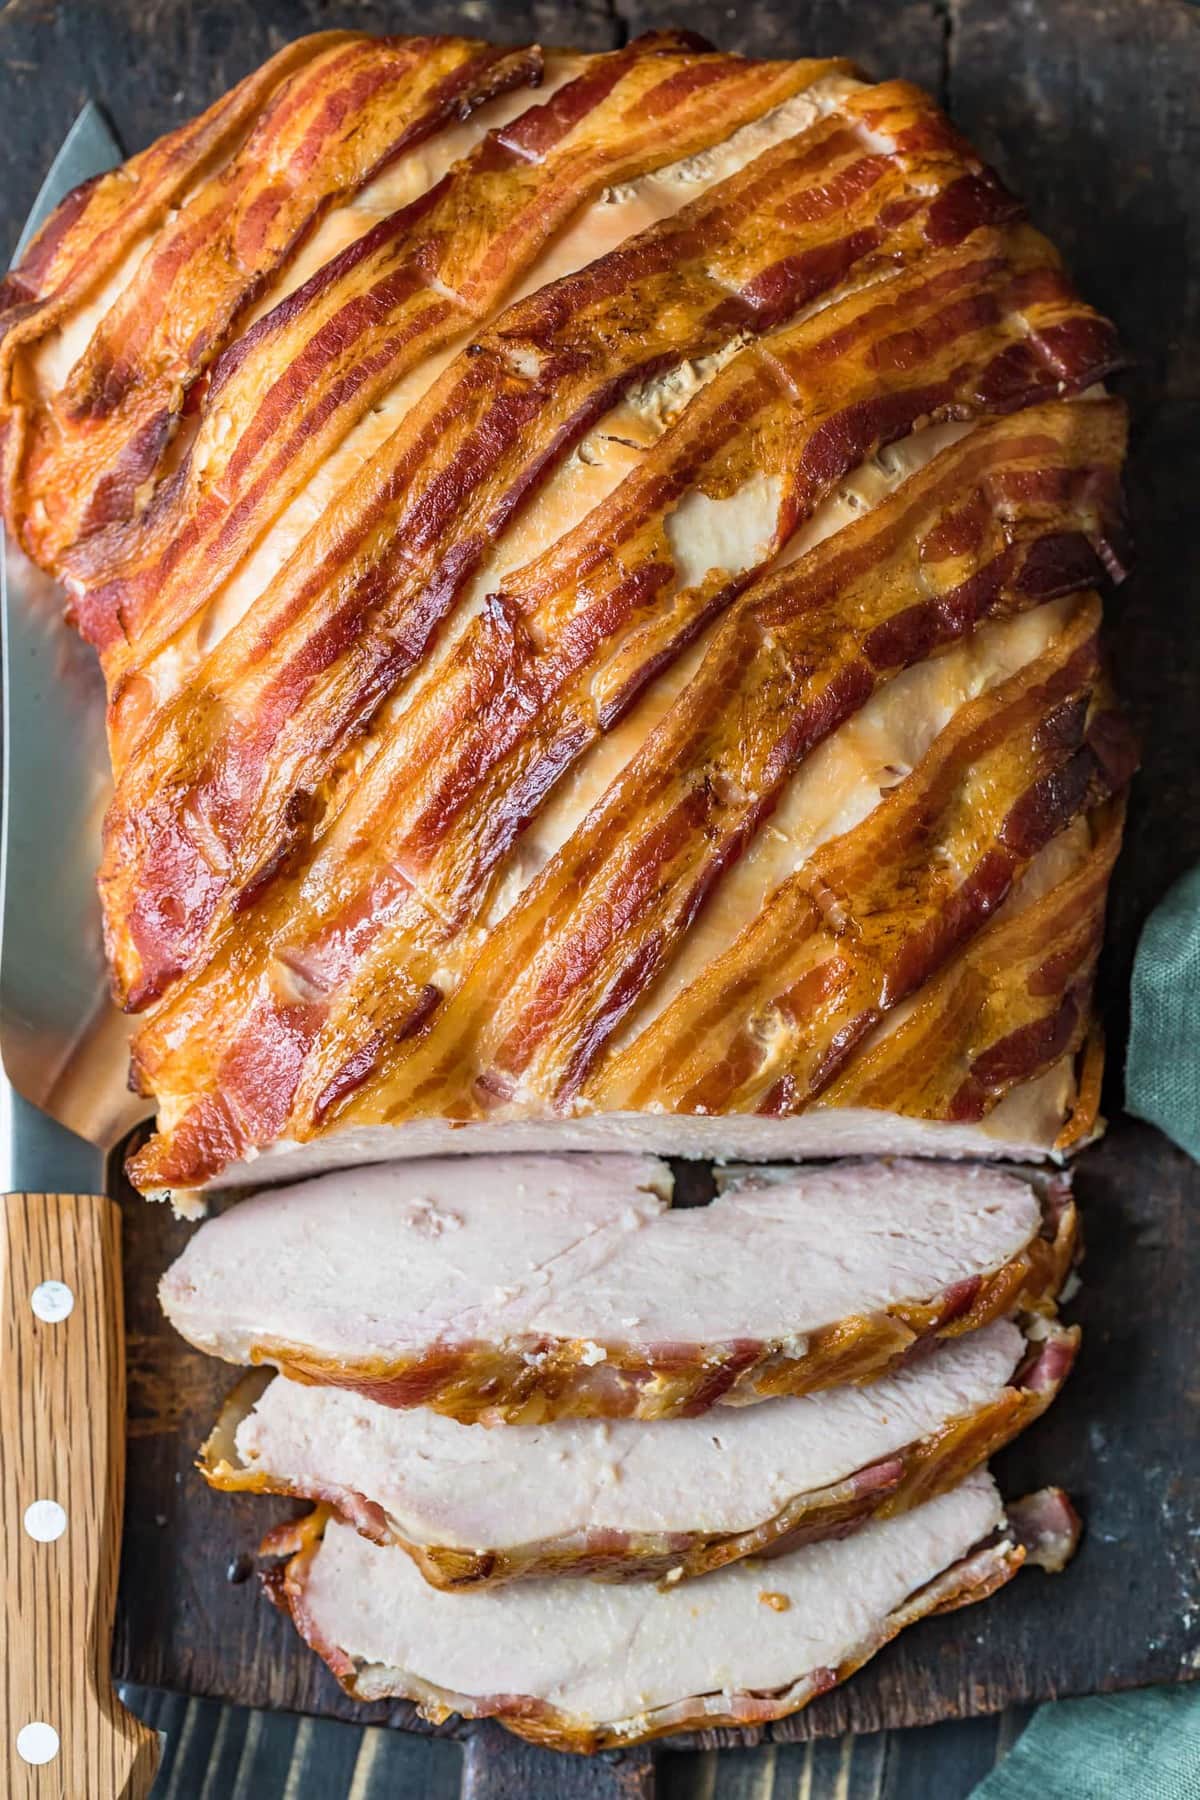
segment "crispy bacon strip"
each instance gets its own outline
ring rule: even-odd
[[[674,650],[692,634],[682,622],[689,596],[648,616],[595,607],[582,630],[578,616],[555,617],[557,594],[543,607],[523,607],[520,592],[495,600],[445,670],[435,692],[407,716],[385,758],[390,784],[391,854],[433,911],[457,920],[519,831],[528,810],[558,773],[609,727],[664,661],[663,644]],[[995,425],[942,467],[942,475],[904,490],[914,503],[898,527],[896,509],[884,510],[845,560],[820,550],[811,560],[814,587],[802,605],[815,605],[856,573],[879,582],[916,575],[904,530],[936,531],[937,506],[945,504],[955,481],[983,476],[983,492],[965,507],[961,530],[982,531],[990,511],[1001,536],[1012,500],[1031,517],[1060,504],[1102,558],[1116,537],[1115,484],[1124,434],[1119,408],[1081,411],[1063,405]],[[929,562],[975,547],[948,535],[929,542]],[[604,678],[614,663],[619,665],[620,710],[607,701],[611,686]],[[1099,567],[1086,550],[1062,545],[1062,555],[1079,555],[1078,573]],[[513,690],[524,698],[520,709],[507,702]],[[886,558],[899,556],[900,571],[887,569]],[[587,706],[599,688],[601,704]]]
[[[863,823],[824,845],[774,893],[734,945],[694,983],[589,1087],[589,1100],[600,1108],[638,1109],[651,1099],[681,1112],[797,1112],[826,1085],[885,1014],[920,986],[998,910],[1032,857],[1083,809],[1128,779],[1129,767],[1109,757],[1106,736],[1112,713],[1101,682],[1098,646],[1099,602],[1086,599],[1044,655],[957,712],[910,775],[890,791]]]
[[[483,1093],[536,1092],[559,1103],[575,1094],[610,1034],[666,961],[707,894],[768,816],[790,771],[889,676],[996,612],[1015,610],[1071,588],[1100,566],[1088,542],[1106,535],[1090,494],[1094,454],[1108,469],[1119,452],[1120,422],[1079,416],[1077,429],[1100,432],[1087,449],[1070,439],[1056,480],[1054,440],[1027,439],[1006,482],[1005,450],[1022,443],[1015,424],[952,446],[872,515],[751,593],[722,629],[695,680],[530,893],[498,928],[388,1106],[462,1106],[461,1085],[482,1076]],[[938,535],[947,505],[959,501],[970,533]],[[1073,455],[1083,467],[1078,483],[1069,478]]]
[[[119,167],[82,184],[61,202],[29,247],[19,267],[0,284],[0,498],[7,521],[29,551],[37,551],[37,535],[30,532],[19,478],[27,421],[27,382],[23,373],[29,357],[112,275],[146,235],[156,230],[189,189],[213,174],[227,161],[280,84],[315,59],[363,40],[357,33],[327,32],[302,38],[284,48],[196,118]]]
[[[161,712],[126,767],[109,823],[103,887],[113,928],[114,958],[130,1004],[140,1004],[197,956],[239,891],[256,884],[298,833],[297,798],[329,780],[331,762],[414,665],[492,541],[556,461],[637,379],[776,325],[862,264],[900,263],[1014,209],[916,90],[893,84],[851,97],[843,111],[770,151],[702,198],[585,269],[514,305],[458,359],[362,479],[361,532],[343,532],[337,554],[313,568],[304,551],[211,655],[180,699]],[[493,720],[498,672],[512,662],[511,637],[525,634],[500,611],[467,648],[468,684],[487,679],[492,701],[437,702],[406,730],[426,755],[452,714],[473,716],[473,755],[499,757],[521,713]],[[165,921],[152,895],[187,886],[193,897],[184,919]],[[557,684],[588,654],[588,633],[577,631]],[[462,655],[446,683],[461,690]],[[756,380],[749,366],[724,391]],[[776,413],[789,403],[769,386]],[[611,631],[618,621],[611,605],[602,614]]]
[[[543,1053],[547,1103],[575,1046],[615,1017],[602,996],[615,971],[630,1002],[682,932],[701,894],[762,821],[794,763],[870,693],[876,681],[995,611],[1030,605],[1099,572],[1099,550],[1111,538],[1124,421],[1117,403],[1052,406],[995,423],[946,451],[874,513],[752,590],[722,628],[699,676],[543,878],[494,931],[465,985],[446,1005],[437,971],[466,964],[479,943],[462,911],[444,921],[415,899],[399,808],[394,838],[373,794],[381,757],[305,879],[269,892],[197,979],[183,986],[138,1039],[144,1080],[161,1090],[200,1094],[189,1110],[139,1154],[135,1172],[145,1185],[197,1185],[251,1144],[322,1129],[349,1099],[356,1117],[479,1114]],[[394,1068],[427,1026],[430,1034],[409,1067]],[[874,645],[879,666],[862,662],[862,645]],[[517,1037],[523,1030],[530,1054],[518,1065]],[[911,594],[928,595],[914,618]],[[942,529],[948,505],[958,525]]]
[[[626,798],[639,781],[648,798],[646,827],[636,828],[627,814],[614,836],[601,827],[584,850],[586,866],[565,860],[563,889],[546,881],[554,913],[540,956],[527,936],[509,970],[530,967],[527,979],[510,975],[503,998],[496,978],[505,949],[503,928],[472,973],[447,1023],[472,1024],[486,1092],[547,1092],[557,1106],[574,1097],[601,1056],[607,1041],[662,967],[708,893],[770,811],[777,788],[771,780],[771,760],[785,763],[786,723],[766,730],[763,760],[718,751],[696,708],[692,743],[673,742],[687,774],[664,782],[646,758],[630,769]],[[998,845],[994,860],[975,872],[975,889],[955,898],[947,922],[935,907],[923,942],[919,907],[912,922],[918,932],[904,969],[877,971],[869,943],[861,962],[850,953],[823,955],[827,942],[807,943],[826,901],[836,914],[840,890],[814,898],[803,886],[781,907],[761,914],[731,981],[736,992],[776,945],[794,952],[777,972],[783,985],[768,1008],[816,1037],[800,1095],[817,1090],[885,1008],[909,992],[919,977],[922,950],[935,961],[961,931],[969,930],[1006,891],[1013,867]],[[689,1111],[721,1111],[742,1104],[742,1080],[753,1075],[738,1059],[756,1054],[752,1025],[731,1052],[734,1067],[679,1092],[668,1070],[688,1034],[675,1038],[656,1100]],[[818,742],[875,690],[871,664],[848,662],[796,710]],[[725,686],[745,705],[749,686],[790,685],[791,673],[771,657],[760,659],[730,640],[728,659],[714,660],[703,699],[713,708]],[[801,1104],[794,1077],[761,1100],[763,1112],[795,1111]],[[587,1089],[588,1103],[608,1108],[615,1098],[602,1077]],[[1093,772],[1090,749],[1080,758],[1081,771]],[[898,921],[874,918],[873,925],[898,929]],[[1059,774],[1052,767],[1039,778],[1054,784]]]
[[[666,519],[690,486],[726,494],[766,464],[783,486],[776,536],[763,552],[766,558],[844,473],[879,444],[900,436],[916,417],[1007,409],[1069,379],[1060,363],[1038,364],[1027,345],[1066,332],[1079,340],[1072,379],[1085,386],[1113,355],[1109,330],[1060,285],[1043,239],[1021,231],[1013,243],[982,233],[910,276],[869,289],[769,342],[807,344],[812,373],[798,414],[793,386],[780,390],[777,356],[769,363],[747,350],[700,393],[677,426],[599,509],[523,576],[525,602],[545,630],[595,644],[626,619],[640,625],[649,600],[671,585],[674,564]],[[140,866],[139,917],[127,919],[110,952],[126,997],[140,1001],[160,988],[180,966],[176,946],[207,925],[221,854],[199,858],[184,832],[173,826],[151,843],[152,862],[136,843],[143,803],[127,809],[134,835],[109,852],[105,871]],[[616,719],[640,684],[693,636],[700,623],[747,581],[716,571],[698,588],[684,589],[632,640],[635,668],[620,667],[611,681],[593,674],[591,691],[602,725]],[[331,840],[323,865],[338,872],[332,885],[315,869],[306,887],[316,897],[348,894],[347,867],[368,849],[367,879],[385,878],[389,892],[412,885],[405,866],[375,855],[379,822],[369,843],[360,827],[379,790],[388,798],[397,768],[382,758],[376,777],[365,782],[343,835]],[[1011,292],[1048,279],[1052,290],[1014,316],[1005,309]],[[532,799],[519,785],[510,791],[507,817],[528,818]],[[132,988],[150,951],[162,959],[160,979]],[[1027,388],[1008,386],[1012,349],[1027,363]],[[879,397],[877,363],[894,364],[895,391]],[[258,755],[282,756],[277,733],[258,746]],[[207,842],[212,829],[203,807],[197,809],[197,836]],[[998,366],[1005,376],[992,402],[987,383]],[[915,336],[928,360],[913,368]],[[289,918],[288,943],[304,942]],[[458,842],[469,850],[473,834],[459,830]],[[1090,559],[1075,580],[1096,574]],[[256,908],[256,932],[268,930]]]
[[[973,1120],[983,1117],[1015,1085],[1035,1078],[1081,1046],[1088,1023],[1088,1004],[1102,939],[1107,884],[1120,846],[1124,801],[1117,797],[1098,813],[1091,852],[1080,867],[1024,911],[998,917],[952,965],[924,988],[912,1012],[897,1029],[857,1059],[825,1090],[820,1105],[881,1107],[921,1117]]]
[[[594,60],[577,79],[487,138],[430,192],[355,242],[261,320],[214,365],[198,436],[178,474],[162,485],[143,518],[88,539],[66,562],[79,588],[75,608],[81,628],[100,647],[114,683],[173,635],[215,591],[352,425],[415,364],[481,322],[579,205],[610,183],[626,180],[713,144],[840,65],[814,62],[756,63],[683,49],[666,33]]]
[[[132,280],[101,321],[61,392],[36,398],[26,417],[26,452],[14,504],[26,514],[26,536],[48,564],[89,530],[130,517],[141,485],[153,476],[193,384],[228,341],[233,324],[333,203],[354,193],[409,147],[503,91],[538,80],[543,62],[539,49],[505,51],[463,38],[353,39],[324,49],[274,95],[241,150],[226,167],[200,185],[158,233]]]

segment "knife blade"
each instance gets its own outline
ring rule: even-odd
[[[149,1792],[158,1758],[158,1735],[123,1709],[112,1690],[110,1662],[124,1487],[125,1373],[119,1209],[106,1193],[107,1154],[139,1111],[123,1093],[124,1031],[107,993],[94,873],[108,788],[103,683],[90,650],[63,624],[62,592],[5,537],[2,569],[3,787],[0,820],[0,1490],[0,1752],[4,1795],[20,1800],[79,1795],[92,1800],[138,1800]],[[43,185],[18,245],[18,259],[41,222],[72,187],[120,161],[120,150],[94,104],[75,120]]]

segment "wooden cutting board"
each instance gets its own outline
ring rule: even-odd
[[[1077,1180],[1089,1242],[1083,1288],[1070,1313],[1084,1325],[1084,1352],[1063,1398],[1038,1425],[999,1459],[996,1470],[1008,1494],[1058,1480],[1078,1498],[1088,1528],[1079,1556],[1062,1577],[1026,1572],[989,1603],[915,1626],[847,1685],[766,1734],[780,1740],[923,1723],[999,1709],[1015,1702],[1186,1678],[1200,1670],[1200,1569],[1194,1551],[1200,1520],[1200,1462],[1196,1448],[1196,1370],[1200,1363],[1200,1181],[1197,1170],[1147,1128],[1123,1121],[1080,1164]],[[183,1346],[161,1320],[154,1291],[157,1274],[185,1242],[190,1228],[130,1195],[126,1210],[130,1434],[126,1532],[114,1667],[122,1679],[263,1706],[425,1729],[407,1704],[357,1707],[258,1592],[251,1555],[266,1526],[298,1510],[292,1503],[212,1493],[191,1464],[235,1372]],[[745,1742],[744,1734],[721,1732],[694,1742]]]
[[[1116,316],[1134,362],[1122,384],[1136,415],[1131,486],[1141,568],[1108,609],[1120,686],[1140,729],[1145,756],[1113,897],[1104,984],[1110,1030],[1109,1109],[1117,1107],[1128,971],[1139,923],[1173,877],[1200,857],[1196,718],[1200,708],[1200,346],[1200,268],[1185,255],[1200,239],[1200,194],[1189,127],[1200,74],[1200,8],[1169,0],[811,0],[643,5],[634,0],[447,0],[436,8],[406,0],[328,6],[323,0],[170,0],[148,9],[137,0],[47,0],[0,10],[0,99],[22,128],[6,147],[7,177],[0,212],[10,246],[44,170],[85,97],[102,95],[124,143],[134,149],[205,104],[292,35],[337,23],[390,31],[441,29],[603,48],[650,25],[684,23],[751,55],[852,54],[874,74],[906,74],[933,90],[1030,203],[1033,215],[1063,249],[1086,295]],[[1088,1531],[1079,1558],[1060,1579],[1029,1572],[985,1606],[919,1625],[849,1684],[771,1732],[786,1739],[954,1718],[1030,1699],[1192,1677],[1200,1666],[1200,1433],[1200,1172],[1149,1129],[1118,1118],[1107,1140],[1082,1160],[1077,1179],[1090,1249],[1073,1315],[1084,1323],[1084,1353],[1063,1399],[997,1466],[1006,1492],[1059,1480],[1079,1499]],[[164,1329],[153,1294],[158,1276],[187,1236],[167,1211],[125,1195],[131,1422],[127,1525],[114,1665],[120,1678],[268,1707],[412,1725],[408,1707],[355,1708],[257,1592],[248,1559],[264,1528],[288,1506],[209,1494],[191,1464],[232,1373],[187,1350]],[[648,1791],[646,1755],[584,1767],[520,1749],[489,1727],[491,1793],[572,1795]]]

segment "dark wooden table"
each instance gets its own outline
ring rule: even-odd
[[[1135,413],[1131,495],[1141,568],[1109,611],[1120,683],[1141,732],[1145,760],[1112,900],[1104,986],[1110,1033],[1108,1111],[1118,1110],[1128,971],[1139,925],[1172,879],[1200,857],[1200,622],[1200,341],[1197,336],[1200,225],[1200,9],[1182,0],[691,0],[643,5],[634,0],[25,0],[0,5],[0,104],[9,127],[0,209],[0,246],[7,256],[46,167],[84,100],[101,98],[125,147],[135,149],[201,107],[290,37],[332,24],[393,31],[440,29],[601,49],[655,24],[685,24],[749,54],[851,54],[874,74],[904,74],[929,87],[1005,174],[1066,254],[1085,293],[1118,320],[1133,363],[1122,384]],[[1124,1583],[1110,1584],[1109,1605],[1160,1579],[1153,1518],[1134,1516],[1134,1496],[1162,1489],[1164,1506],[1178,1498],[1179,1444],[1195,1440],[1195,1418],[1156,1404],[1168,1362],[1196,1367],[1198,1171],[1153,1134],[1119,1121],[1095,1183],[1087,1350],[1067,1403],[1081,1421],[1078,1456],[1113,1472],[1113,1493],[1093,1496],[1093,1536],[1108,1534],[1126,1561]],[[489,1774],[487,1731],[463,1744],[143,1694],[137,1700],[172,1736],[159,1792],[174,1800],[383,1800],[383,1796],[498,1798]],[[733,1753],[666,1753],[658,1768],[658,1796],[808,1796],[808,1800],[959,1800],[1019,1732],[1025,1714],[1013,1709],[987,1720]],[[553,1766],[533,1752],[505,1793],[553,1797]],[[1165,1346],[1154,1324],[1165,1309],[1192,1333]],[[1146,1678],[1162,1673],[1158,1646],[1135,1645]],[[648,1791],[638,1765],[629,1766],[629,1793]],[[1153,1453],[1161,1460],[1136,1484],[1128,1478]]]

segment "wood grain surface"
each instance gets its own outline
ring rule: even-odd
[[[0,1596],[5,1630],[3,1679],[0,1683],[0,1781],[5,1800],[56,1800],[66,1794],[91,1800],[146,1800],[158,1759],[158,1737],[119,1703],[109,1675],[109,1641],[116,1597],[124,1475],[125,1378],[118,1208],[106,1197],[37,1193],[0,1196]]]
[[[130,1697],[165,1733],[164,1761],[155,1800],[464,1800],[464,1784],[474,1800],[497,1800],[496,1788],[479,1789],[480,1772],[489,1783],[512,1774],[526,1785],[508,1789],[522,1800],[564,1800],[563,1761],[518,1745],[498,1731],[483,1730],[466,1744],[377,1728],[361,1730],[336,1721],[246,1709],[137,1690]],[[1013,1708],[1001,1715],[915,1729],[792,1744],[770,1744],[744,1752],[657,1750],[653,1767],[656,1800],[962,1800],[1006,1752],[1024,1725],[1025,1711]],[[570,1771],[591,1787],[592,1800],[620,1800],[625,1760],[603,1758]],[[644,1765],[637,1765],[644,1791],[647,1783]]]
[[[641,5],[635,0],[324,4],[319,0],[11,0],[0,12],[0,99],[22,128],[10,137],[0,221],[11,245],[45,168],[84,98],[101,97],[129,150],[193,112],[289,37],[319,26],[455,30],[602,48],[652,24],[685,23],[727,46],[758,54],[850,53],[873,74],[905,74],[933,88],[1061,246],[1087,295],[1118,319],[1132,362],[1120,385],[1135,407],[1130,493],[1141,566],[1107,611],[1118,681],[1141,734],[1144,761],[1113,893],[1103,985],[1110,1040],[1106,1103],[1114,1126],[1077,1175],[1090,1248],[1074,1316],[1084,1322],[1084,1353],[1062,1401],[998,1466],[1008,1491],[1057,1479],[1079,1498],[1088,1531],[1079,1559],[1061,1579],[1026,1574],[985,1606],[921,1624],[842,1690],[772,1732],[777,1743],[753,1756],[713,1762],[709,1743],[661,1757],[657,1792],[736,1794],[757,1794],[957,1796],[950,1744],[967,1745],[974,1780],[997,1742],[953,1727],[936,1783],[892,1754],[912,1733],[812,1744],[790,1740],[978,1714],[1043,1697],[1195,1675],[1200,1579],[1193,1548],[1200,1523],[1196,1371],[1200,1332],[1200,1172],[1154,1132],[1119,1116],[1128,970],[1141,921],[1175,876],[1200,857],[1200,635],[1194,598],[1200,588],[1200,351],[1196,337],[1200,219],[1195,96],[1200,75],[1200,10],[1182,0],[799,0]],[[129,1501],[115,1665],[126,1680],[341,1718],[363,1717],[257,1595],[240,1559],[282,1507],[207,1494],[190,1461],[229,1374],[171,1341],[158,1318],[153,1279],[186,1236],[164,1211],[125,1200],[130,1362]],[[469,1733],[467,1749],[402,1739],[413,1772],[384,1788],[379,1734],[355,1740],[309,1721],[304,1744],[343,1742],[346,1780],[302,1789],[325,1800],[390,1793],[566,1794],[550,1762],[521,1763],[523,1787],[493,1788],[495,1728]],[[254,1769],[275,1723],[196,1705],[177,1716],[191,1736],[172,1750],[171,1800],[202,1791],[180,1783],[205,1732],[222,1770]],[[606,1763],[606,1794],[648,1792],[647,1762]],[[206,1775],[203,1790],[221,1800],[243,1788]],[[372,1709],[375,1721],[410,1723],[407,1707]]]

